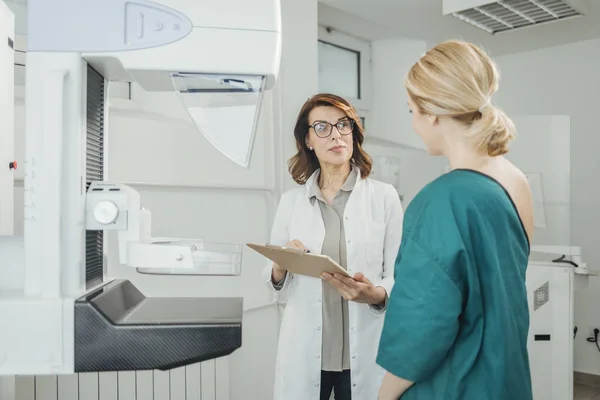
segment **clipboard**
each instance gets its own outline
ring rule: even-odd
[[[326,272],[332,274],[337,273],[349,278],[353,278],[347,271],[329,257],[325,255],[314,254],[306,251],[293,248],[287,248],[282,246],[268,245],[270,244],[262,245],[250,243],[246,245],[277,264],[282,268],[292,273],[320,279],[322,273]]]

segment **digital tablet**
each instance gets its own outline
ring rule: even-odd
[[[277,264],[277,265],[291,273],[317,278],[320,278],[322,273],[326,272],[332,274],[337,273],[347,277],[353,278],[348,272],[337,263],[327,256],[315,254],[299,249],[282,247],[268,244],[264,245],[249,243],[246,245],[251,248]]]

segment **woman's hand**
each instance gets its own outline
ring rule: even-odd
[[[356,273],[352,279],[338,274],[323,273],[321,277],[337,289],[344,299],[360,303],[364,303],[374,305],[381,304],[386,300],[387,294],[383,287],[376,287],[361,273]]]
[[[286,270],[275,263],[273,263],[272,272],[272,281],[276,283],[280,282],[285,276]],[[299,240],[296,239],[289,242],[284,246],[287,248],[293,248],[303,250],[307,250],[303,243]]]

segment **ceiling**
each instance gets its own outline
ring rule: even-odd
[[[421,40],[434,44],[447,39],[461,39],[474,42],[482,46],[495,55],[513,53],[596,38],[600,38],[600,0],[591,0],[588,14],[582,17],[492,35],[467,24],[449,15],[443,15],[442,0],[320,0],[320,23],[340,31],[354,34],[371,40],[394,37]],[[367,24],[360,24],[358,18]]]

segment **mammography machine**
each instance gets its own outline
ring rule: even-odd
[[[140,194],[128,186],[104,181],[103,150],[106,81],[135,82],[148,92],[176,92],[194,123],[209,142],[240,167],[248,167],[263,93],[277,82],[281,50],[280,0],[28,0],[25,160],[12,161],[13,125],[0,125],[0,376],[62,374],[89,371],[168,369],[229,354],[241,346],[242,298],[147,298],[128,280],[103,281],[102,232],[118,231],[119,261],[146,274],[239,275],[242,247],[209,243],[202,240],[151,238],[150,212],[141,206]],[[24,237],[13,237],[12,201],[13,169],[24,168]],[[1,37],[1,105],[11,119],[12,92],[4,91],[12,85],[12,48],[6,51],[7,37]],[[3,21],[0,33],[14,40],[11,15],[6,7],[0,7],[1,15],[12,24],[7,33]]]

